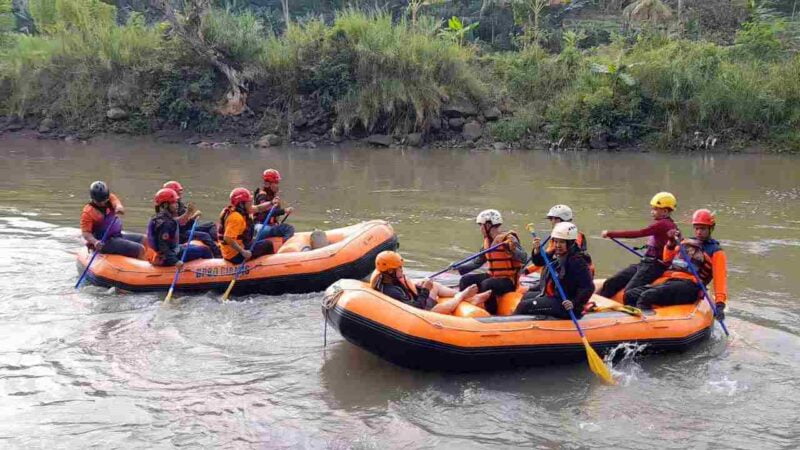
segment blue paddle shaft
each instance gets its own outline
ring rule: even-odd
[[[645,255],[643,255],[634,249],[620,241],[615,238],[609,238],[613,241],[627,250],[639,257],[641,258]]]
[[[496,249],[503,245],[505,243],[499,243],[487,249],[470,256],[458,262],[452,264],[446,268],[430,276],[429,278],[433,278],[446,272],[452,269],[454,269],[470,261]]]
[[[687,265],[702,291],[706,300],[707,300],[716,319],[717,310],[715,304],[711,299],[707,289],[699,275],[692,261],[691,261],[682,245],[678,245],[681,256],[687,263]],[[717,319],[726,335],[729,336],[729,332],[723,320],[719,320]]]
[[[75,286],[76,289],[80,287],[80,286],[87,274],[89,269],[96,257],[100,250],[95,250],[92,255],[85,269],[79,278]],[[101,244],[105,244],[107,238],[110,231],[116,223],[117,219],[116,214],[112,220],[112,221],[106,229],[100,241]]]
[[[269,211],[266,217],[262,223],[261,231],[263,231],[273,214],[276,209],[277,205],[273,205]],[[234,279],[238,277],[242,271],[243,272],[246,265],[246,259],[237,269],[234,274]],[[254,236],[249,248],[249,251],[252,252],[255,246],[258,241],[258,239],[260,232]]]
[[[195,232],[195,229],[199,220],[195,219],[191,228],[185,248],[181,257],[181,262],[184,263],[187,256],[192,239]],[[170,289],[171,291],[175,287],[181,271],[180,269],[176,269],[176,270]],[[178,235],[180,235],[179,227],[178,229]]]

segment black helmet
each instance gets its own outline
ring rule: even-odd
[[[97,202],[101,202],[105,201],[109,199],[110,193],[108,188],[106,184],[102,181],[94,181],[90,186],[90,196],[93,201]]]

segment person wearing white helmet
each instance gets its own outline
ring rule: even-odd
[[[552,227],[564,222],[572,222],[574,217],[572,209],[568,205],[559,204],[551,207],[545,218],[550,221]],[[540,252],[541,240],[539,237],[534,237],[532,243],[531,260]],[[577,245],[585,252],[588,250],[586,236],[580,231],[576,240]],[[525,268],[525,273],[529,274],[541,271],[543,266],[532,264]],[[553,251],[553,240],[548,242],[547,252]]]
[[[552,262],[554,272],[558,274],[559,280],[566,296],[567,300],[562,300],[558,292],[549,270],[543,272],[540,285],[541,291],[530,291],[524,295],[513,314],[544,315],[564,319],[570,319],[568,310],[572,309],[578,319],[582,316],[584,308],[594,292],[593,276],[590,269],[591,257],[581,249],[577,243],[579,232],[576,225],[569,222],[563,222],[555,225],[552,231],[550,239],[553,243],[552,250],[547,250],[548,259]],[[546,259],[538,252],[533,262],[543,267]]]
[[[504,232],[500,229],[503,222],[500,212],[494,209],[488,209],[479,213],[476,218],[476,222],[480,227],[484,241],[482,248],[484,250],[500,243],[505,244],[459,268],[459,272],[462,276],[459,283],[459,290],[464,290],[473,284],[478,285],[480,292],[492,291],[492,296],[485,302],[485,309],[491,314],[495,314],[497,310],[497,297],[516,289],[521,269],[527,259],[527,254],[521,245],[517,234],[513,231]],[[488,263],[488,273],[466,274],[481,267],[484,263]]]

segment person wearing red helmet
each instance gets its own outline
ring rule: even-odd
[[[233,190],[230,195],[230,204],[220,213],[219,233],[223,258],[235,264],[239,264],[252,258],[274,253],[274,248],[268,239],[257,241],[252,251],[248,250],[255,236],[255,225],[253,214],[264,212],[273,206],[270,202],[253,207],[253,197],[249,190],[240,187]]]
[[[681,235],[677,230],[664,248],[663,259],[670,267],[663,275],[652,283],[626,292],[626,304],[634,304],[640,308],[651,308],[654,304],[663,306],[679,304],[694,303],[701,294],[701,290],[686,262],[682,258],[677,244],[681,244],[694,265],[704,285],[713,281],[714,300],[716,304],[717,319],[724,320],[724,312],[727,301],[727,258],[719,242],[710,237],[716,223],[713,213],[706,209],[700,209],[694,212],[692,219],[694,238],[681,240]]]
[[[163,185],[163,188],[171,189],[178,194],[177,211],[177,220],[180,226],[180,244],[187,243],[190,231],[195,221],[200,217],[201,213],[191,201],[186,205],[183,201],[183,187],[178,181],[169,181]],[[218,235],[215,223],[211,222],[197,223],[193,239],[200,241],[209,248],[214,258],[222,258],[221,252],[215,238]]]
[[[268,169],[263,172],[262,177],[264,185],[253,192],[254,204],[257,205],[269,204],[270,206],[263,212],[256,215],[255,220],[257,224],[256,226],[259,238],[268,237],[280,237],[286,240],[290,238],[294,235],[295,230],[292,225],[284,223],[279,223],[278,218],[285,215],[293,212],[293,207],[282,208],[279,193],[279,184],[281,180],[281,175],[276,169]],[[269,222],[267,230],[261,231],[261,225],[273,204],[277,206]]]
[[[177,218],[179,194],[172,189],[162,188],[154,196],[155,215],[149,220],[147,239],[149,245],[155,252],[149,261],[155,266],[174,266],[181,267],[183,263],[181,261],[184,252],[186,262],[198,259],[207,259],[212,258],[212,252],[208,247],[186,244],[180,245],[180,226]]]
[[[124,214],[124,207],[116,195],[111,193],[107,185],[102,181],[95,181],[90,186],[90,202],[85,205],[80,215],[80,228],[83,239],[90,250],[98,251],[102,254],[115,254],[140,259],[146,259],[143,243],[145,236],[140,233],[122,232],[122,221],[119,216]],[[105,243],[100,242],[107,229],[108,233]]]

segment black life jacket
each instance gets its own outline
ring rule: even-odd
[[[270,202],[274,199],[276,195],[274,192],[270,191],[265,188],[260,187],[253,191],[253,204],[257,206],[264,203]],[[254,219],[257,223],[263,223],[264,219],[266,219],[269,210],[257,213]],[[268,225],[273,225],[277,223],[277,219],[274,214],[269,221]]]

